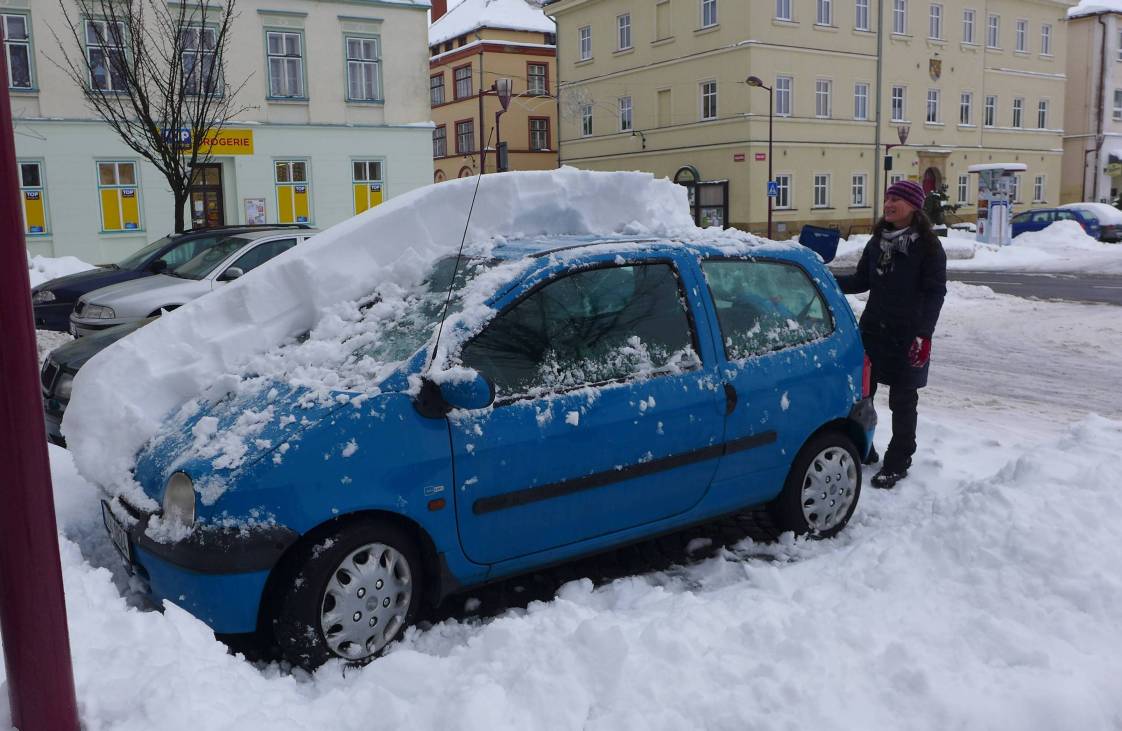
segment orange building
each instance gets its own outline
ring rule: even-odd
[[[465,0],[447,11],[447,0],[433,0],[430,33],[430,96],[434,125],[433,138],[434,182],[473,175],[480,171],[496,172],[498,142],[507,143],[508,170],[544,170],[558,167],[556,76],[556,41],[553,21],[542,13],[541,3],[534,0]],[[496,124],[496,113],[502,108],[494,85],[497,79],[511,79],[513,92],[509,107]]]

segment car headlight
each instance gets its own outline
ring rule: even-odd
[[[90,319],[112,319],[116,317],[116,313],[111,307],[92,304],[87,304],[82,312],[81,316]]]
[[[59,400],[66,401],[70,401],[74,376],[71,374],[62,374],[59,378],[54,390],[54,397]]]
[[[45,304],[56,300],[56,296],[52,291],[46,290],[40,290],[32,294],[32,301],[33,305]]]
[[[183,472],[176,472],[168,479],[165,489],[163,500],[163,514],[165,519],[177,521],[185,526],[190,527],[194,524],[196,515],[196,495],[191,478]]]

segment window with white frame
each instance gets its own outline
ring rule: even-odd
[[[434,128],[433,135],[433,154],[434,158],[442,158],[447,156],[447,130],[445,125],[441,125]]]
[[[626,96],[618,98],[619,128],[621,132],[632,131],[632,96]]]
[[[789,21],[793,20],[792,13],[792,7],[791,0],[776,0],[775,19]]]
[[[815,208],[825,208],[830,206],[830,174],[826,173],[815,173],[813,177],[813,199],[812,206]]]
[[[579,51],[579,60],[584,61],[592,58],[592,51],[591,30],[591,26],[584,26],[578,29]]]
[[[631,33],[631,17],[629,13],[622,14],[617,17],[617,50],[624,50],[632,48]]]
[[[1045,175],[1038,175],[1034,177],[1033,196],[1033,202],[1040,203],[1045,201]]]
[[[717,118],[718,111],[717,86],[717,81],[707,81],[700,84],[701,120],[712,120]]]
[[[8,81],[9,87],[13,89],[31,89],[33,86],[31,70],[31,31],[29,18],[26,14],[2,14],[5,43],[5,50],[9,77]]]
[[[23,230],[26,235],[39,236],[49,233],[47,224],[46,205],[46,194],[41,163],[36,161],[27,161],[19,160],[18,164],[19,170],[20,194],[23,222]]]
[[[1024,19],[1019,19],[1015,21],[1015,51],[1024,53],[1027,49],[1027,43],[1028,21]]]
[[[453,69],[454,85],[454,93],[455,99],[463,99],[473,96],[473,70],[470,64]]]
[[[1022,175],[1018,173],[1013,175],[1012,198],[1014,202],[1021,202],[1022,198],[1021,194],[1022,192]]]
[[[1113,106],[1112,119],[1116,121],[1122,121],[1122,89],[1115,89],[1113,96]]]
[[[957,200],[959,204],[965,204],[969,203],[969,187],[970,179],[968,174],[959,174],[957,182]]]
[[[777,174],[774,178],[777,188],[777,194],[774,199],[773,206],[777,209],[787,209],[791,208],[791,200],[792,176],[789,174]]]
[[[906,34],[907,30],[907,0],[893,0],[892,11],[893,15],[892,20],[892,33],[897,34]]]
[[[984,110],[984,115],[983,124],[987,127],[993,127],[996,123],[996,119],[997,97],[994,95],[988,95],[985,97]]]
[[[927,94],[926,115],[926,122],[931,123],[939,123],[941,119],[940,103],[941,99],[941,93],[939,89],[929,89]]]
[[[1038,102],[1038,107],[1037,128],[1042,129],[1048,129],[1048,121],[1049,101],[1046,99],[1040,99]]]
[[[96,164],[98,176],[98,196],[101,204],[102,224],[101,231],[135,231],[142,229],[140,197],[137,175],[136,163],[132,161],[105,161],[97,160]]]
[[[549,117],[530,117],[528,122],[530,151],[549,151],[551,147],[550,122]]]
[[[534,96],[543,96],[549,94],[548,83],[548,68],[547,64],[541,63],[527,63],[527,93]]]
[[[441,73],[430,76],[430,106],[436,106],[445,102],[445,96],[444,75],[442,71]]]
[[[91,88],[106,91],[117,92],[126,90],[126,60],[125,43],[126,33],[123,23],[100,20],[85,20],[85,28],[86,50],[89,70]]]
[[[1023,128],[1024,99],[1019,97],[1013,99],[1012,108],[1012,126],[1015,128]]]
[[[869,0],[855,0],[855,29],[866,31],[870,30],[870,21]]]
[[[998,48],[1000,35],[1000,17],[995,14],[989,14],[987,21],[987,28],[986,45],[990,48]]]
[[[867,204],[866,198],[867,182],[867,174],[863,173],[857,173],[852,175],[851,182],[851,207],[865,207]]]
[[[269,31],[267,35],[267,57],[269,77],[269,97],[301,98],[305,96],[303,84],[303,37],[301,33]]]
[[[962,40],[964,43],[971,44],[975,43],[975,25],[976,13],[974,9],[965,9],[963,12],[963,35]]]
[[[376,101],[382,98],[381,83],[379,43],[378,38],[362,37],[346,37],[347,56],[348,100],[355,101]]]
[[[815,110],[816,117],[827,118],[831,116],[832,106],[831,96],[832,88],[832,83],[830,80],[816,79]]]
[[[456,139],[456,150],[457,154],[471,154],[475,152],[475,139],[474,120],[463,120],[455,123]]]
[[[1051,55],[1052,26],[1049,24],[1043,24],[1041,27],[1041,40],[1040,53],[1043,55]]]
[[[793,78],[788,76],[777,76],[775,83],[775,114],[781,116],[790,116],[792,113],[792,100]]]
[[[859,120],[868,120],[868,105],[869,83],[859,82],[854,85],[854,119]]]
[[[934,3],[930,5],[929,14],[929,38],[939,40],[943,39],[943,5]]]
[[[582,137],[590,137],[593,133],[593,108],[591,104],[586,104],[580,106],[581,134]]]
[[[960,115],[959,124],[966,126],[972,125],[972,108],[973,96],[972,92],[966,91],[960,93]]]
[[[889,176],[889,185],[891,185],[904,180],[905,176],[901,173],[894,173]]]
[[[833,4],[832,0],[816,0],[816,24],[828,26],[833,24]]]
[[[718,19],[717,0],[700,0],[700,13],[701,27],[706,28],[714,26],[718,24]]]
[[[890,101],[891,121],[896,122],[901,122],[906,121],[905,116],[905,102],[906,104],[905,94],[906,90],[904,86],[891,86]]]
[[[214,94],[219,85],[218,71],[216,66],[217,50],[216,28],[212,27],[193,25],[183,29],[181,33],[181,61],[184,89],[189,94]]]

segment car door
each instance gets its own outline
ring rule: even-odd
[[[574,272],[571,267],[510,293],[500,314],[462,348],[462,363],[481,372],[496,385],[496,401],[492,408],[450,418],[456,487],[455,500],[462,548],[472,561],[489,564],[559,547],[678,515],[694,506],[705,494],[718,462],[724,408],[712,362],[702,363],[702,348],[712,349],[707,330],[699,333],[695,324],[703,313],[696,287],[688,287],[676,262],[665,260],[603,260],[586,262]]]

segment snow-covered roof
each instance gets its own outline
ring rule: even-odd
[[[542,12],[541,0],[462,0],[429,27],[429,45],[442,43],[481,28],[485,28],[550,33],[555,33],[555,23]]]
[[[1079,4],[1068,9],[1067,18],[1073,18],[1107,12],[1118,12],[1122,13],[1122,0],[1082,0]]]

